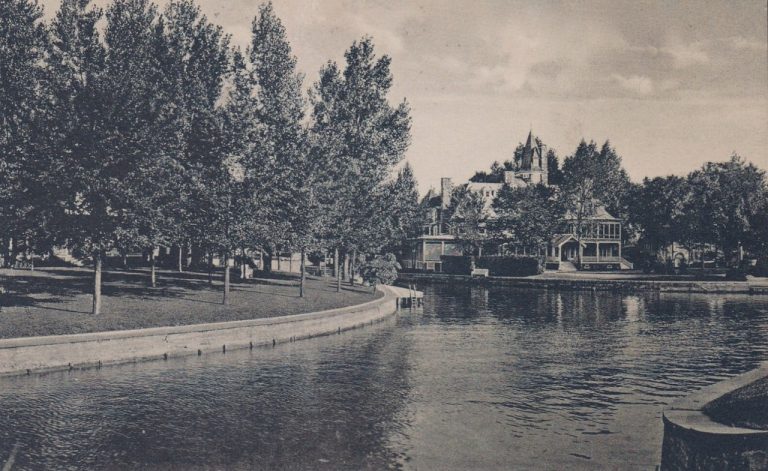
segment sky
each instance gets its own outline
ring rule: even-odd
[[[516,146],[532,131],[562,159],[573,152],[581,139],[612,142],[632,180],[671,174],[683,175],[709,161],[723,161],[735,152],[764,169],[768,169],[768,13],[765,0],[684,1],[598,0],[591,1],[507,0],[273,0],[275,11],[283,22],[308,90],[317,77],[320,67],[330,59],[343,64],[343,54],[353,41],[371,35],[378,53],[391,56],[394,85],[389,96],[393,105],[406,98],[412,109],[412,142],[405,159],[411,164],[422,192],[439,185],[440,176],[462,181],[496,161],[510,159]],[[233,44],[248,46],[252,19],[257,12],[260,0],[197,0],[204,14],[231,35]],[[59,0],[40,0],[48,17],[58,8]]]

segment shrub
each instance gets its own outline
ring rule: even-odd
[[[760,257],[750,271],[753,276],[764,277],[768,277],[768,257]]]
[[[362,267],[361,272],[363,280],[375,288],[379,283],[383,284],[390,285],[396,281],[400,267],[394,254],[388,253],[383,256],[377,256],[372,260],[369,261]]]
[[[442,270],[443,273],[458,275],[470,275],[472,268],[472,257],[468,256],[456,256],[444,255],[441,256]]]
[[[543,270],[538,258],[530,256],[516,256],[490,256],[478,257],[476,261],[476,267],[488,269],[491,276],[530,276],[542,273]]]
[[[739,268],[731,268],[726,271],[725,279],[731,281],[746,281],[746,275],[745,271]]]

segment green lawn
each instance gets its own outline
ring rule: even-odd
[[[375,298],[370,288],[342,286],[342,293],[336,293],[332,279],[308,279],[305,298],[298,297],[298,280],[284,279],[260,279],[232,283],[229,307],[221,304],[223,284],[219,273],[211,287],[204,273],[159,271],[157,288],[148,287],[149,271],[104,271],[102,313],[96,317],[91,314],[92,273],[89,269],[67,268],[46,268],[33,271],[0,269],[0,286],[4,287],[6,293],[0,295],[0,338],[8,338],[79,333],[262,318],[316,311],[363,303]]]

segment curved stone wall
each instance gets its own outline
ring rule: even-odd
[[[748,470],[752,471],[768,469],[768,430],[761,430],[729,426],[714,421],[703,412],[706,406],[726,394],[734,392],[768,376],[768,364],[764,364],[761,368],[706,388],[670,405],[663,415],[664,435],[662,447],[661,470],[694,470],[701,471]]]
[[[397,298],[393,291],[384,285],[384,297],[359,305],[318,312],[260,319],[119,331],[100,332],[83,334],[6,339],[0,340],[0,375],[28,374],[34,372],[97,366],[146,360],[224,351],[273,344],[340,332],[379,321],[395,312],[397,308]]]

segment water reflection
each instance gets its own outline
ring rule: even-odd
[[[264,349],[92,370],[0,380],[0,464],[18,447],[14,469],[373,469],[392,468],[423,469],[595,469],[652,469],[658,460],[661,432],[660,412],[671,400],[699,387],[754,367],[768,357],[768,302],[762,297],[558,292],[442,285],[425,286],[427,304],[423,311],[404,313],[384,324],[339,335]]]

